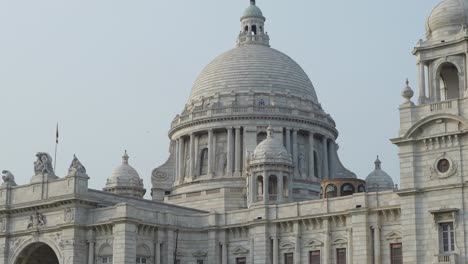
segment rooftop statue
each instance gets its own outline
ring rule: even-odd
[[[85,177],[87,176],[86,171],[86,169],[76,156],[77,155],[73,155],[73,159],[70,165],[68,172],[68,176],[71,177],[77,176],[78,177]]]
[[[51,156],[47,153],[42,152],[38,152],[36,155],[37,159],[34,163],[34,167],[35,175],[46,174],[50,176],[55,176],[54,170],[52,164],[52,160]]]
[[[3,182],[1,186],[2,187],[4,187],[17,186],[17,185],[15,181],[14,176],[11,172],[7,170],[3,170],[2,172],[3,176],[2,175]]]

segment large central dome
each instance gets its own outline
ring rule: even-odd
[[[308,99],[316,103],[318,102],[314,87],[311,81],[301,67],[293,60],[282,52],[271,48],[265,45],[250,44],[240,46],[222,54],[215,59],[207,66],[203,70],[195,82],[190,98],[190,100],[199,100],[201,96],[206,97],[214,96],[216,93],[247,92],[251,90],[255,92],[275,93],[282,92]]]

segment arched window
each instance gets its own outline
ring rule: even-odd
[[[141,245],[137,247],[136,255],[137,254],[136,260],[136,264],[145,264],[150,263],[151,256],[150,251],[147,246],[143,245]]]
[[[288,176],[283,176],[283,197],[289,197],[289,187]]]
[[[111,264],[113,261],[113,251],[111,246],[109,245],[105,245],[100,249],[99,254],[99,264]]]
[[[257,199],[258,201],[262,201],[263,199],[263,185],[264,181],[263,180],[263,176],[258,176],[257,179]]]
[[[253,35],[257,35],[257,29],[256,25],[252,25],[251,29],[252,27],[252,31]]]
[[[257,134],[257,145],[267,138],[267,133],[265,132],[261,132]]]
[[[332,198],[337,197],[337,187],[335,185],[331,184],[329,184],[326,188],[326,197],[328,198]]]
[[[249,30],[249,28],[247,24],[244,29],[244,31],[246,34]]]
[[[268,188],[269,190],[270,200],[276,200],[276,196],[278,193],[278,184],[277,177],[275,175],[271,175],[270,177],[269,175],[269,183]]]
[[[440,100],[448,100],[455,99],[460,97],[460,86],[459,79],[458,70],[454,64],[450,63],[445,63],[440,66],[438,73],[438,82],[437,84],[439,88]]]
[[[341,191],[341,196],[345,196],[352,195],[354,192],[354,186],[348,183],[347,183],[343,185],[342,184]]]
[[[314,151],[313,154],[313,159],[314,157],[313,163],[314,161],[314,175],[317,179],[319,176],[318,160],[318,155],[316,151]]]
[[[359,185],[358,188],[358,192],[361,193],[366,192],[366,189],[364,185]]]
[[[208,167],[208,150],[209,149],[205,148],[201,151],[200,160],[200,169],[199,174],[202,175],[207,175]]]

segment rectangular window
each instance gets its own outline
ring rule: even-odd
[[[336,256],[337,262],[335,263],[340,264],[346,264],[346,248],[340,248],[336,249]]]
[[[111,256],[107,256],[105,257],[101,257],[101,263],[104,264],[112,264],[112,258]]]
[[[137,257],[136,259],[136,263],[139,264],[146,264],[147,262],[147,258],[145,257]]]
[[[454,250],[454,232],[453,223],[451,222],[449,223],[441,223],[439,227],[440,227],[439,231],[441,234],[441,248],[443,252],[453,252]]]
[[[311,264],[320,264],[321,262],[321,255],[320,250],[316,250],[318,251],[310,251],[309,254],[310,257],[308,258],[310,259],[309,262]]]
[[[242,258],[236,258],[236,264],[246,264],[247,262],[246,263],[246,258],[244,257],[240,257]]]
[[[294,257],[293,253],[285,253],[284,256],[285,261],[283,262],[286,264],[294,264]]]
[[[402,248],[402,244],[400,243],[395,243],[390,245],[391,249],[391,264],[403,264]]]
[[[197,264],[204,264],[204,261],[202,260],[197,260]]]

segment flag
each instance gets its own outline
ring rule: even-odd
[[[58,128],[58,124],[57,122],[56,131],[56,143],[58,144],[59,133]]]

